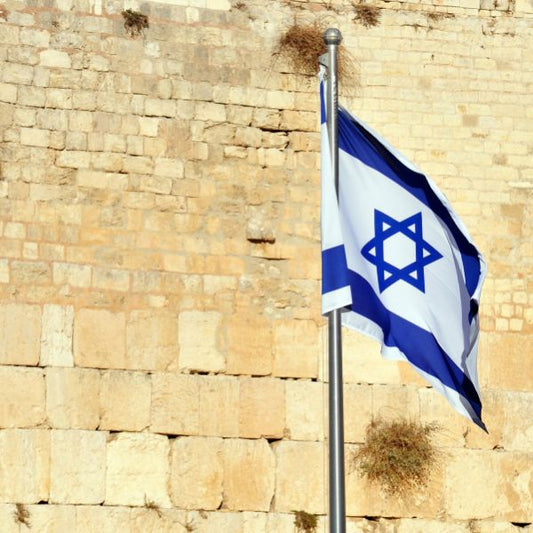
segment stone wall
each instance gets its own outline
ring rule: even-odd
[[[47,532],[293,532],[296,509],[320,515],[320,531],[326,522],[325,336],[319,298],[319,150],[316,78],[296,73],[278,47],[279,38],[293,22],[338,26],[358,67],[357,83],[341,88],[349,107],[432,176],[454,205],[488,260],[489,272],[482,298],[482,331],[479,367],[488,436],[459,416],[407,366],[380,360],[377,344],[351,333],[345,332],[345,402],[347,457],[358,447],[372,418],[405,416],[421,422],[438,422],[444,429],[435,436],[442,462],[426,489],[403,501],[391,498],[347,468],[347,509],[350,532],[501,532],[526,530],[533,520],[532,205],[532,4],[530,0],[453,0],[376,2],[380,16],[377,26],[362,26],[351,1],[107,0],[5,0],[0,3],[0,526],[2,533],[25,531],[25,510],[33,531]],[[136,36],[127,33],[121,11],[128,8],[148,15],[149,27]]]

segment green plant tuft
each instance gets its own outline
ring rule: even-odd
[[[435,468],[437,460],[437,453],[431,441],[431,435],[439,428],[434,424],[423,425],[419,423],[403,420],[386,421],[379,419],[371,423],[367,429],[366,441],[352,456],[352,463],[362,476],[366,477],[370,482],[378,482],[389,495],[403,496],[413,490],[426,486],[431,472]]]
[[[13,514],[14,519],[15,523],[24,525],[29,528],[31,528],[30,519],[30,514],[28,510],[23,503],[16,503],[16,508]]]
[[[149,28],[149,22],[147,16],[139,12],[128,9],[121,12],[124,20],[124,27],[131,37],[137,36],[143,32],[143,30]]]
[[[318,523],[317,516],[313,514],[308,513],[304,511],[293,511],[295,516],[294,524],[298,532],[307,533],[312,533],[316,532],[317,527]]]

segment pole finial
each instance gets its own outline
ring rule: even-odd
[[[324,33],[324,41],[326,45],[332,44],[337,45],[342,41],[342,35],[340,31],[336,28],[328,28]]]

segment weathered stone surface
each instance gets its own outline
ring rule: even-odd
[[[150,425],[151,396],[152,392],[150,376],[140,372],[107,371],[102,373],[99,399],[100,415],[99,428],[117,431],[141,431]]]
[[[99,402],[100,386],[100,373],[96,370],[88,369],[55,367],[46,369],[46,408],[49,422],[52,427],[66,429],[95,429],[99,426],[100,414]]]
[[[178,351],[177,318],[175,314],[164,311],[151,310],[132,311],[128,320],[127,329],[127,364],[128,368],[140,370],[168,370],[177,367]]]
[[[107,432],[93,431],[57,430],[51,433],[50,499],[50,503],[75,504],[99,504],[103,502],[105,497],[106,457]]]
[[[73,323],[74,313],[73,306],[43,305],[41,344],[40,364],[43,366],[73,366]]]
[[[80,309],[76,314],[74,322],[74,358],[76,365],[99,368],[126,368],[125,340],[125,318],[123,313],[117,313],[102,309]]]
[[[240,405],[240,379],[236,377],[212,376],[202,376],[199,382],[199,434],[208,436],[235,437],[239,437],[239,418],[235,413],[239,413]]]
[[[34,427],[44,422],[46,417],[45,400],[45,385],[44,374],[41,369],[10,367],[0,367],[0,428],[17,428]]]
[[[311,378],[317,377],[319,356],[321,348],[321,337],[316,322],[309,320],[294,320],[289,322],[275,323],[273,334],[273,350],[274,354],[273,369],[273,375],[286,377]]]
[[[272,371],[272,334],[270,322],[264,317],[253,314],[238,313],[230,318],[227,325],[228,349],[226,371],[231,374],[260,375],[269,375]]]
[[[225,367],[225,358],[219,347],[221,343],[221,327],[222,317],[220,313],[212,311],[205,312],[197,311],[186,311],[179,314],[179,342],[180,350],[179,363],[180,369],[213,372],[223,371]]]
[[[276,487],[275,510],[279,512],[290,512],[296,510],[305,510],[310,513],[325,513],[325,477],[326,471],[324,465],[326,444],[321,442],[298,442],[282,441],[273,445],[276,458]]]
[[[47,501],[49,497],[50,477],[50,431],[33,429],[31,430],[0,430],[0,448],[2,452],[2,461],[0,461],[0,499],[5,502],[20,503],[35,503],[41,501]]]
[[[325,384],[307,381],[287,381],[285,394],[286,400],[286,428],[291,440],[299,440],[316,441],[323,440],[325,436],[325,431],[324,424],[326,419],[327,407],[327,390]],[[347,400],[346,405],[350,405]]]
[[[531,496],[533,481],[533,472],[531,468],[531,454],[511,453],[502,452],[496,453],[483,450],[456,450],[450,456],[446,466],[445,489],[446,507],[450,516],[455,519],[503,519],[514,522],[526,522],[533,512],[533,500]]]
[[[152,376],[152,397],[151,420],[151,430],[157,432],[178,435],[197,435],[199,430],[199,389],[201,381],[201,376],[189,375],[178,375],[167,373],[157,373]]]
[[[256,440],[225,439],[223,450],[224,478],[224,505],[230,510],[244,510],[265,511],[269,510],[275,487],[275,460],[274,455],[266,440],[262,439]]]
[[[239,431],[240,437],[251,438],[283,438],[285,426],[285,388],[282,380],[267,378],[249,378],[240,380],[240,388]]]
[[[26,365],[35,365],[39,362],[40,346],[41,324],[41,310],[39,306],[22,304],[4,304],[0,306],[0,331],[3,333],[0,336],[0,361],[3,364]]]
[[[172,503],[178,507],[186,509],[194,509],[215,510],[219,508],[223,497],[223,440],[219,438],[189,437],[183,437],[175,440],[171,446],[172,457],[171,462],[171,474],[170,482]]]
[[[107,457],[105,505],[131,505],[144,506],[147,500],[161,507],[171,507],[168,490],[169,474],[169,443],[167,437],[159,435],[144,433],[120,433],[109,437],[107,448]]]

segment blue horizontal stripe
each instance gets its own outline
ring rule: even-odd
[[[327,265],[323,265],[322,272],[322,294],[325,294],[335,290],[349,285],[349,277],[346,275],[348,271],[345,250],[344,246],[337,246],[322,253],[322,257],[327,259]]]
[[[344,273],[340,272],[341,276],[339,281],[335,284],[333,273],[339,264],[339,258],[345,254],[343,245],[322,252],[323,273],[327,274],[329,291],[344,287],[344,280],[348,277],[351,290],[353,303],[350,309],[377,324],[383,332],[385,345],[398,348],[408,359],[412,364],[428,374],[433,376],[446,386],[458,392],[469,404],[479,419],[475,421],[483,428],[481,420],[481,401],[474,386],[470,380],[441,347],[432,334],[386,309],[370,285],[362,276],[348,269]]]
[[[351,155],[395,182],[432,210],[446,225],[456,242],[462,257],[463,266],[468,293],[472,296],[479,283],[481,268],[477,249],[466,237],[453,219],[448,210],[430,186],[425,176],[408,168],[399,160],[369,132],[352,118],[346,110],[339,108],[338,118],[339,130],[339,148]]]

